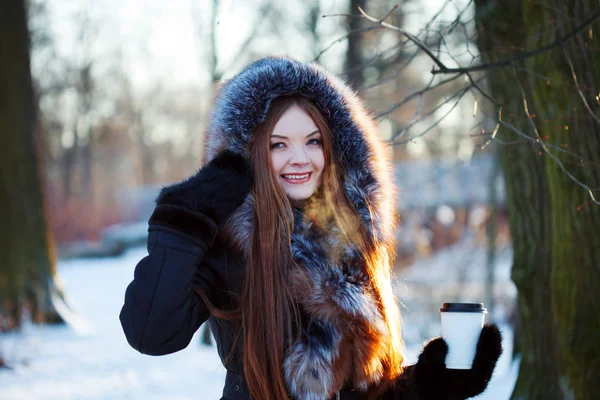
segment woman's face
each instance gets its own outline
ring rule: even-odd
[[[312,196],[319,187],[324,166],[324,155],[321,140],[321,134],[311,117],[297,105],[294,104],[283,113],[274,128],[270,140],[270,150],[272,166],[280,184],[290,200],[305,200]]]

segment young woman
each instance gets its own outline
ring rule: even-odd
[[[157,206],[149,222],[148,254],[136,267],[133,281],[128,287],[120,317],[125,334],[132,347],[144,354],[163,355],[185,348],[200,325],[208,319],[227,375],[222,399],[296,400],[359,399],[460,399],[474,396],[485,390],[501,351],[501,338],[496,326],[484,326],[471,371],[446,370],[444,363],[447,347],[441,337],[428,343],[415,366],[403,367],[400,313],[392,291],[390,266],[394,255],[395,195],[386,151],[373,121],[351,90],[320,67],[286,58],[265,58],[250,65],[223,86],[217,98],[207,132],[206,165],[188,180],[164,188],[158,197]]]

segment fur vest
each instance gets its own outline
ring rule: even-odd
[[[305,209],[295,209],[292,239],[292,255],[295,262],[287,271],[290,285],[300,308],[303,322],[298,340],[285,353],[283,371],[288,390],[295,398],[307,400],[327,400],[346,383],[364,391],[381,380],[385,366],[385,344],[389,337],[388,328],[380,311],[380,300],[375,294],[364,269],[364,256],[353,244],[340,242],[338,233],[326,223],[317,225]],[[345,193],[359,214],[361,222],[373,238],[372,251],[389,264],[387,245],[393,242],[393,231],[396,220],[394,202],[395,195],[387,153],[374,122],[358,98],[349,87],[317,65],[302,63],[289,58],[264,58],[253,63],[223,85],[216,99],[207,132],[205,161],[209,161],[222,150],[229,149],[249,156],[247,146],[255,127],[263,121],[273,98],[288,94],[299,94],[313,101],[325,117],[332,131],[336,161],[343,172]],[[253,229],[254,211],[252,194],[221,228],[221,234],[243,254],[247,254]],[[311,200],[313,204],[320,199],[316,194]]]

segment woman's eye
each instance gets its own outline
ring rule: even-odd
[[[280,142],[275,142],[277,143],[271,143],[270,148],[271,149],[282,148],[280,147],[284,146],[284,143]]]
[[[319,139],[311,139],[308,143],[308,144],[321,145],[321,140]]]

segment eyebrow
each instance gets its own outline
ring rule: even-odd
[[[272,134],[271,137],[275,138],[288,139],[288,137],[274,134]],[[319,130],[315,130],[315,131],[307,135],[306,138],[321,132]]]

